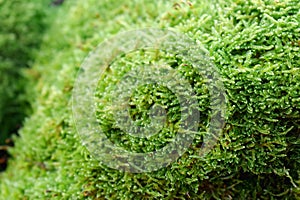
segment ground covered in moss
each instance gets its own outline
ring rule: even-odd
[[[300,66],[300,26],[300,3],[296,0],[260,1],[233,0],[197,1],[190,2],[172,1],[112,1],[86,0],[88,1],[66,1],[57,14],[54,22],[44,34],[41,48],[35,56],[33,67],[25,72],[30,79],[26,84],[28,96],[33,112],[25,121],[19,137],[15,137],[15,147],[10,149],[11,158],[8,169],[1,174],[0,193],[1,199],[187,199],[300,199]],[[78,70],[85,57],[101,42],[121,32],[146,27],[171,29],[184,34],[205,47],[219,71],[227,95],[227,109],[225,123],[222,134],[216,146],[204,157],[196,156],[203,138],[201,134],[208,129],[208,120],[211,115],[205,93],[198,75],[181,60],[163,54],[158,58],[168,61],[172,60],[172,67],[181,71],[188,80],[192,81],[199,98],[199,110],[203,111],[199,132],[188,151],[168,167],[152,172],[136,174],[111,169],[99,163],[83,145],[76,131],[72,113],[72,91]],[[112,124],[105,123],[106,135],[126,148],[141,151],[147,151],[142,148],[137,148],[137,143],[122,143],[126,138],[118,136]],[[115,63],[117,69],[151,61],[151,55],[136,61],[138,54],[128,58],[124,57]],[[147,149],[152,150],[165,143],[163,138],[160,144],[154,140],[147,141]],[[105,122],[109,117],[99,113],[98,118]],[[155,93],[163,91],[154,87],[148,89]],[[137,116],[144,116],[141,111],[133,109]],[[138,95],[145,95],[138,93],[135,104],[139,104]]]

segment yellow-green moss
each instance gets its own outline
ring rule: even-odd
[[[44,44],[30,73],[41,75],[32,91],[36,95],[32,104],[34,111],[20,132],[20,138],[16,138],[16,147],[10,150],[13,158],[10,162],[9,168],[1,177],[0,191],[2,199],[190,199],[299,199],[299,173],[300,143],[299,139],[300,101],[300,57],[299,50],[300,26],[300,5],[297,0],[275,1],[236,0],[203,2],[197,1],[190,3],[158,1],[89,1],[68,1],[66,6],[59,14],[50,31],[46,33]],[[138,174],[132,174],[118,171],[99,164],[82,145],[79,137],[76,132],[72,117],[71,102],[72,89],[76,74],[85,56],[102,41],[120,32],[144,27],[169,28],[185,34],[203,45],[208,49],[213,61],[218,68],[228,96],[226,119],[223,135],[214,149],[205,158],[194,155],[202,138],[200,136],[185,154],[169,166],[154,172]],[[32,76],[32,83],[37,80]]]

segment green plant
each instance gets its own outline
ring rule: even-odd
[[[300,75],[299,37],[300,5],[297,0],[273,1],[220,0],[211,2],[195,1],[192,6],[188,3],[157,1],[103,1],[90,0],[77,2],[69,1],[67,6],[59,13],[56,21],[49,31],[33,68],[33,72],[41,75],[32,92],[38,95],[32,103],[33,113],[26,122],[20,133],[21,137],[16,139],[16,147],[10,150],[13,158],[8,169],[1,177],[1,196],[6,199],[141,199],[299,199],[299,187],[300,173],[299,169],[300,145],[299,137]],[[199,134],[188,151],[168,167],[150,173],[133,174],[112,169],[100,164],[80,142],[72,117],[71,101],[72,89],[78,71],[83,58],[100,42],[119,32],[142,27],[173,28],[205,46],[219,71],[226,90],[227,100],[226,124],[223,130],[223,134],[217,144],[207,156],[201,157],[195,153],[200,147],[202,140],[201,134],[207,130],[207,120],[210,116],[207,99],[200,97],[206,89],[199,86],[199,108],[207,112],[202,116]],[[166,62],[179,69],[190,80],[196,79],[196,84],[202,81],[189,65],[185,65],[184,61],[168,55],[160,54],[158,59]],[[154,61],[152,53],[141,56],[140,51],[135,54],[123,57],[114,64],[120,70],[142,63]],[[109,123],[106,127],[108,135],[114,136],[112,127]],[[148,143],[150,149],[160,145],[155,140]],[[142,151],[134,146],[123,144],[125,148]],[[136,105],[144,92],[137,91]],[[114,137],[115,142],[120,142],[123,137]],[[149,90],[155,92],[161,89],[150,87]],[[104,115],[98,115],[104,120],[110,118]],[[139,110],[132,110],[136,113],[143,115]],[[101,82],[102,86],[110,82]]]
[[[0,72],[1,76],[0,83],[0,144],[3,144],[5,139],[8,138],[11,133],[16,133],[21,126],[23,120],[28,113],[29,109],[25,94],[26,79],[23,73],[23,69],[31,66],[34,58],[42,39],[43,35],[42,33],[46,30],[46,16],[48,12],[47,9],[48,6],[46,2],[40,1],[10,1],[0,0],[0,19],[1,17],[0,25],[1,29],[0,34]]]

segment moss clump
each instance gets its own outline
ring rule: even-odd
[[[42,75],[32,92],[39,94],[32,103],[34,111],[20,132],[21,137],[16,140],[16,147],[11,150],[13,157],[10,167],[1,177],[1,196],[5,199],[130,199],[134,198],[147,199],[299,199],[300,173],[299,169],[300,147],[299,135],[300,81],[299,27],[300,19],[300,4],[297,0],[274,1],[224,1],[184,3],[174,3],[162,1],[120,1],[109,2],[89,0],[75,2],[69,1],[46,36],[42,50],[37,57],[34,70]],[[73,123],[70,98],[76,74],[84,57],[101,41],[119,32],[141,27],[172,28],[187,35],[207,48],[213,61],[219,70],[228,97],[226,121],[222,136],[210,153],[203,158],[196,155],[202,141],[200,133],[207,130],[207,120],[210,116],[209,110],[202,120],[199,135],[186,153],[169,166],[154,172],[135,174],[118,171],[99,164],[81,144]],[[150,54],[137,61],[138,55],[120,58],[115,64],[116,68],[133,67],[139,62],[153,61]],[[181,71],[189,79],[198,79],[196,73],[185,73],[184,62],[174,57],[171,65]],[[206,110],[208,100],[200,101],[199,109]],[[135,144],[124,145],[125,148],[141,151],[146,149],[137,149]],[[148,143],[150,149],[160,145],[154,139]],[[135,104],[139,104],[142,92],[136,91]],[[162,54],[159,60],[170,61],[170,56]],[[132,110],[136,117],[143,116],[141,110]],[[112,126],[107,125],[108,135],[113,131]],[[122,141],[123,137],[114,137],[116,143]],[[149,87],[150,91],[159,91],[153,87]],[[201,94],[206,91],[200,87]]]
[[[25,90],[26,80],[23,73],[23,69],[31,66],[34,58],[43,36],[43,33],[46,29],[47,22],[46,17],[49,14],[47,2],[37,1],[22,2],[0,0],[0,28],[0,72],[1,76],[0,83],[0,144],[3,144],[5,139],[8,138],[11,133],[16,133],[22,124],[24,118],[28,112],[28,103],[24,94]]]

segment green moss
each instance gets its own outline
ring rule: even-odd
[[[0,144],[4,143],[5,138],[8,138],[11,133],[16,133],[21,126],[24,118],[29,112],[27,97],[24,95],[25,91],[26,79],[22,70],[31,66],[34,58],[42,39],[46,26],[49,22],[46,20],[51,11],[47,2],[33,0],[24,2],[22,1],[10,1],[0,0],[0,28],[0,75],[1,73],[0,85]]]
[[[8,169],[1,177],[0,192],[4,199],[154,199],[299,199],[300,117],[300,57],[299,52],[300,24],[300,5],[297,0],[275,1],[231,1],[194,2],[192,6],[187,3],[180,3],[160,1],[103,1],[89,0],[87,1],[68,1],[66,7],[61,10],[52,28],[46,34],[42,49],[37,56],[32,73],[41,75],[31,92],[37,95],[32,101],[33,113],[26,122],[20,133],[21,137],[16,139],[16,147],[10,150],[13,158]],[[207,120],[210,116],[207,98],[200,102],[199,109],[206,110],[199,135],[186,153],[168,167],[150,173],[133,174],[111,169],[101,164],[82,146],[73,121],[71,103],[72,88],[79,68],[85,56],[101,42],[119,32],[143,27],[169,28],[185,34],[206,47],[219,71],[225,88],[228,100],[227,105],[226,122],[222,136],[210,153],[203,158],[196,155],[202,141],[201,132],[206,131]],[[154,60],[149,55],[140,57],[136,55],[122,58],[115,63],[117,70]],[[188,73],[181,60],[162,54],[160,60],[170,62],[190,80],[200,78],[194,73]],[[115,142],[135,151],[148,151],[148,149],[138,149],[137,143],[129,144],[121,143],[123,137],[113,137]],[[137,118],[143,119],[143,111],[147,106],[144,102],[142,110],[131,110]],[[147,144],[151,150],[163,144],[151,139]],[[135,101],[136,106],[143,98],[143,92],[137,91]],[[206,91],[200,84],[199,88],[195,85],[199,95]],[[156,87],[148,87],[154,93],[163,90]],[[98,92],[102,95],[101,84],[105,86],[111,82],[101,82]],[[114,131],[111,125],[107,125],[107,135]],[[109,120],[109,116],[100,114],[99,118]],[[33,75],[31,85],[36,81]]]

